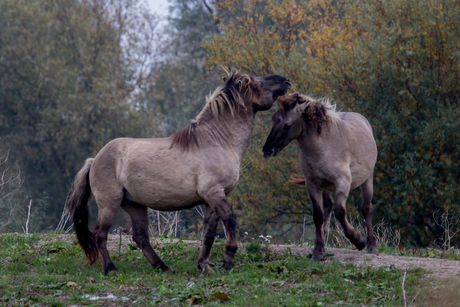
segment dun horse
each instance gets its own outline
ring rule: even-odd
[[[141,139],[121,138],[113,140],[103,147],[96,157],[87,159],[83,167],[76,176],[72,192],[67,207],[72,216],[75,231],[79,242],[89,262],[94,263],[101,256],[105,274],[116,269],[109,255],[106,245],[108,233],[115,216],[120,208],[127,212],[132,219],[133,238],[142,250],[144,255],[153,267],[158,267],[165,271],[170,270],[154,251],[149,241],[147,207],[163,211],[172,211],[190,208],[202,204],[206,205],[202,239],[202,247],[198,262],[198,269],[205,273],[212,273],[209,263],[210,250],[213,244],[219,219],[221,218],[228,233],[223,259],[226,270],[232,268],[237,247],[235,228],[236,222],[227,198],[237,184],[241,162],[250,142],[257,112],[270,109],[278,96],[284,95],[292,85],[287,78],[277,75],[255,77],[250,75],[235,73],[224,79],[225,84],[217,89],[207,100],[206,105],[194,121],[182,130],[166,138]],[[94,231],[88,230],[88,202],[93,195],[97,204],[99,213]]]
[[[360,251],[366,246],[366,242],[359,233],[355,232],[347,220],[346,213],[346,201],[350,191],[360,186],[362,197],[362,211],[367,227],[367,251],[371,253],[378,253],[376,246],[376,239],[373,233],[372,221],[373,171],[377,157],[377,149],[369,122],[360,114],[348,112],[335,112],[335,106],[325,99],[316,100],[294,92],[278,99],[279,109],[272,116],[273,126],[263,148],[264,156],[268,157],[275,156],[295,138],[300,146],[300,167],[304,178],[293,178],[292,183],[306,186],[313,204],[313,216],[316,229],[316,238],[313,253],[313,260],[320,260],[324,258],[325,245],[324,236],[333,205],[335,216],[340,222],[347,237]],[[335,202],[332,196],[335,191]]]

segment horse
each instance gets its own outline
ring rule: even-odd
[[[300,148],[300,168],[303,176],[291,177],[291,183],[306,186],[313,205],[313,217],[316,229],[316,237],[312,255],[313,260],[324,260],[325,245],[324,234],[328,225],[333,205],[335,216],[340,222],[346,236],[358,250],[363,250],[367,243],[369,253],[378,253],[375,236],[373,232],[372,222],[373,172],[377,157],[377,149],[371,126],[365,117],[360,114],[351,112],[336,112],[336,105],[326,98],[317,99],[294,92],[278,99],[279,109],[272,116],[273,126],[263,147],[264,157],[268,158],[276,155],[293,140],[297,140]],[[367,242],[353,228],[348,222],[346,214],[346,201],[351,189],[361,188],[362,202],[362,211],[367,227]],[[335,199],[331,196],[335,192]]]
[[[239,73],[228,74],[224,79],[224,84],[216,89],[213,94],[208,97],[204,108],[188,126],[166,138],[117,138],[106,144],[94,158],[87,159],[84,165],[76,175],[67,205],[67,211],[71,214],[77,239],[88,261],[91,265],[101,256],[105,275],[117,269],[110,258],[106,245],[108,232],[120,207],[130,215],[133,229],[133,238],[151,265],[164,271],[171,271],[155,252],[149,242],[147,207],[162,211],[172,211],[192,208],[202,204],[206,205],[202,235],[202,246],[197,268],[204,273],[213,273],[209,263],[210,250],[213,244],[219,219],[222,220],[227,232],[227,238],[223,258],[224,266],[227,270],[232,269],[237,248],[236,235],[236,221],[227,198],[237,185],[241,162],[250,142],[257,112],[270,109],[278,97],[285,94],[292,86],[290,80],[280,75],[255,76]],[[94,231],[90,231],[88,227],[89,220],[88,203],[92,197],[96,200],[99,212]]]

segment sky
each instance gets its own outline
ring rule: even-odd
[[[168,0],[145,0],[153,12],[164,17],[165,16],[169,13],[168,6],[169,8],[169,4]]]

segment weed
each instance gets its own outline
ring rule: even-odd
[[[257,241],[252,241],[245,245],[245,248],[248,254],[254,254],[259,252],[263,249],[262,248],[261,244]]]

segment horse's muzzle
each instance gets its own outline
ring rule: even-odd
[[[265,150],[263,151],[264,155],[264,159],[265,158],[275,157],[278,154],[279,150],[275,148],[273,148],[269,150]]]

